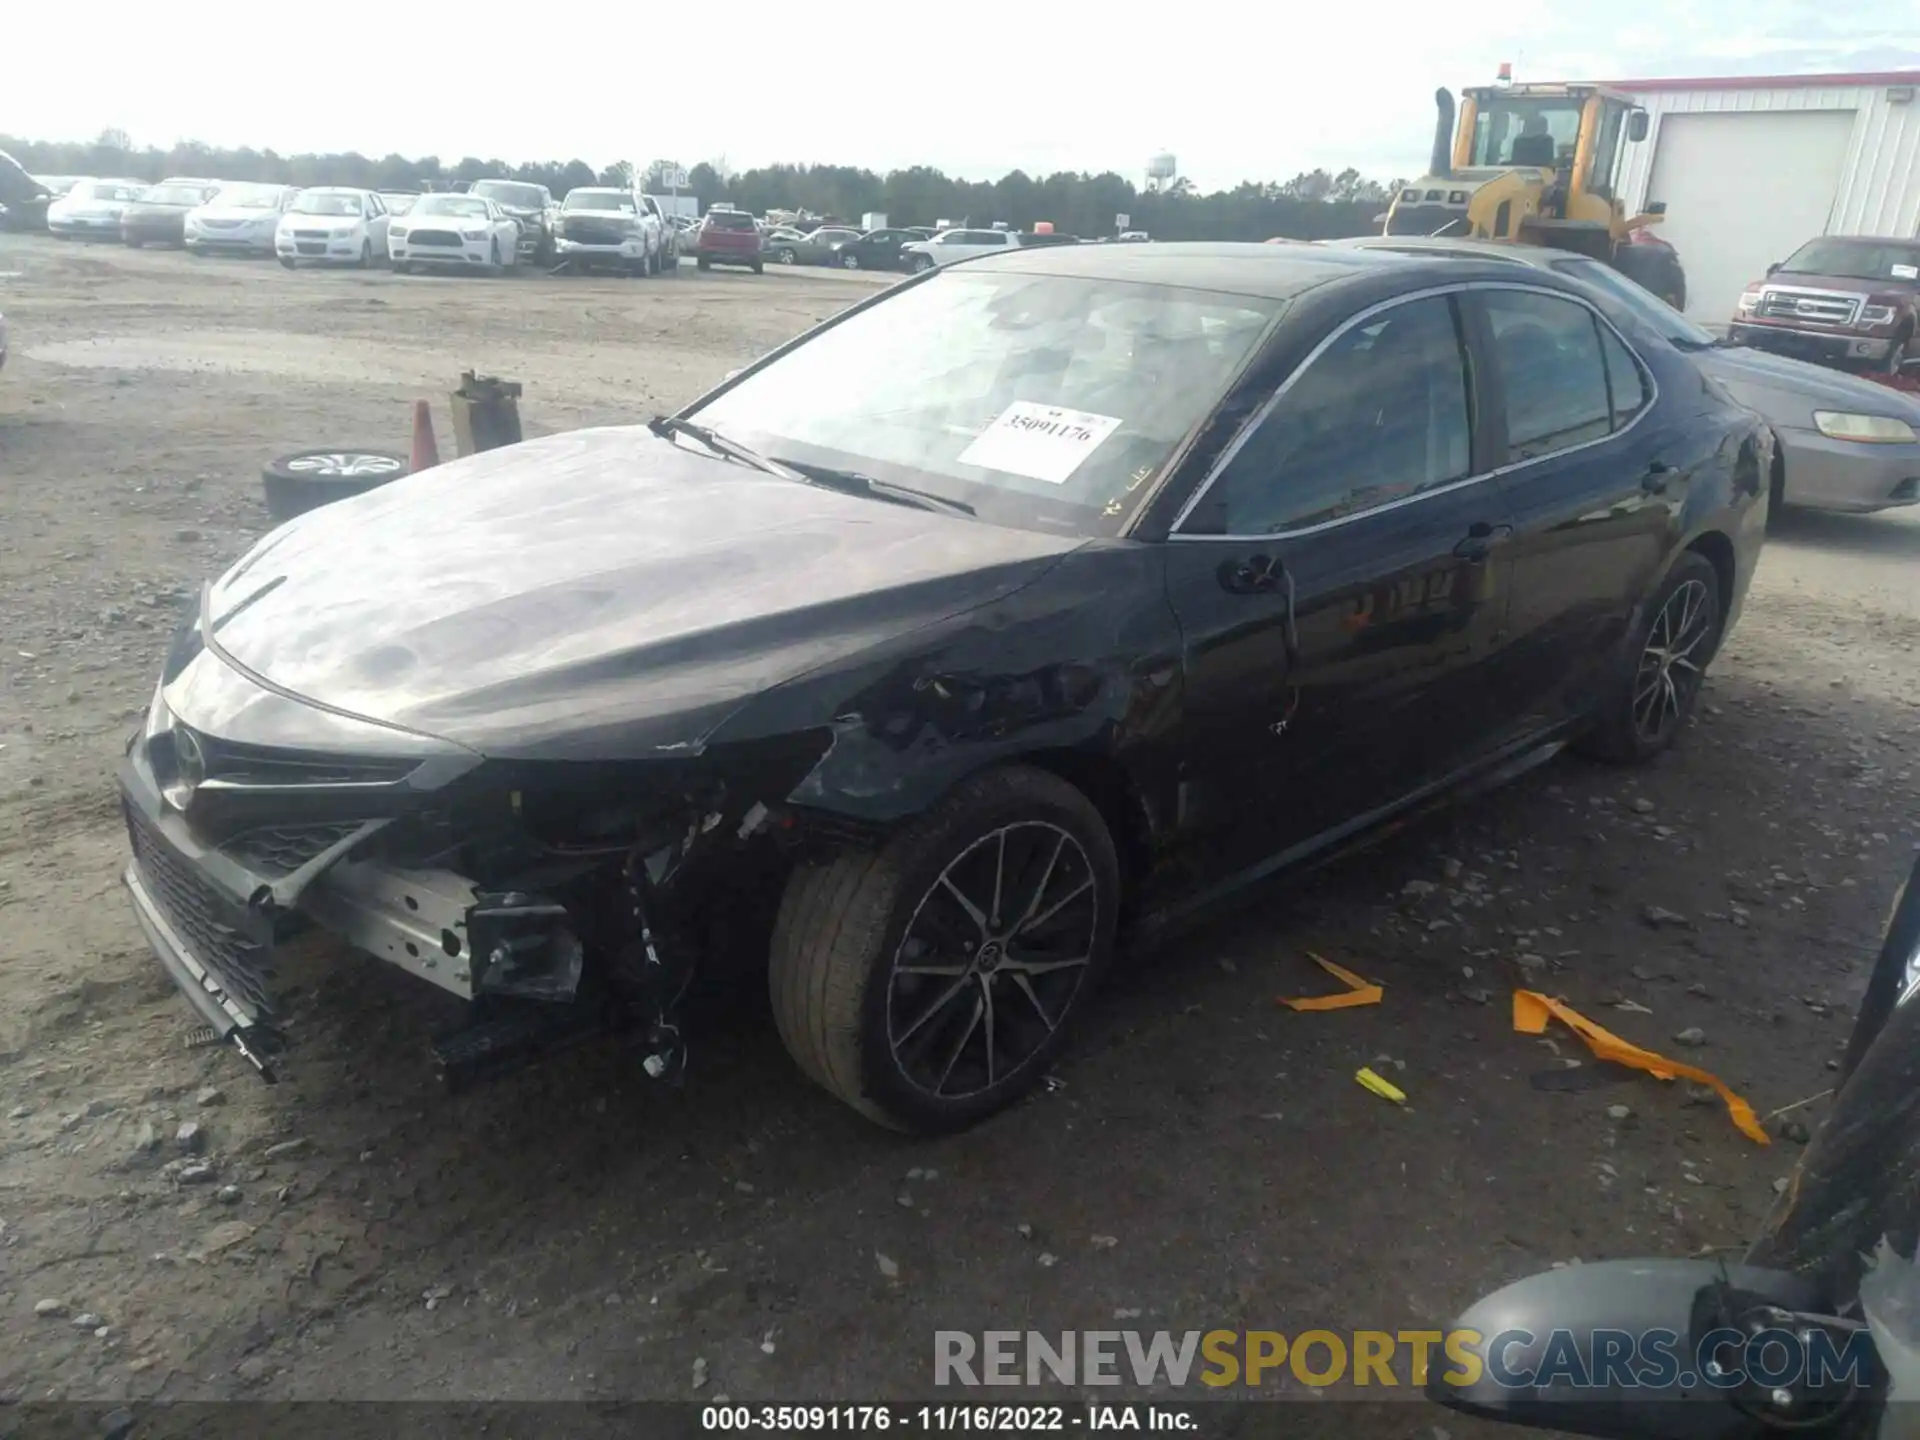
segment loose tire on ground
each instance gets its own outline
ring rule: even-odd
[[[1615,763],[1643,763],[1669,748],[1691,718],[1705,672],[1720,644],[1725,610],[1718,572],[1703,554],[1690,550],[1681,555],[1645,609],[1634,636],[1625,675],[1602,706],[1593,728],[1576,743],[1576,748],[1591,757]],[[1666,722],[1651,734],[1642,720],[1657,715]],[[1660,651],[1680,653],[1680,659],[1663,664],[1653,657]],[[1705,607],[1697,613],[1691,608],[1695,600]]]
[[[785,1046],[808,1077],[866,1116],[894,1129],[931,1133],[963,1128],[1008,1105],[1040,1080],[1094,993],[1112,954],[1121,876],[1113,840],[1094,805],[1076,788],[1046,771],[1016,765],[972,776],[877,851],[851,853],[797,870],[786,885],[770,947],[769,985],[776,1022]],[[932,1067],[952,1048],[942,1083],[931,1089],[913,1073],[917,1047],[933,1049]],[[952,897],[949,881],[979,894],[978,917]],[[979,1015],[963,1030],[972,1003],[994,1022],[983,1032]],[[1001,914],[989,916],[993,884],[1000,883]],[[988,966],[954,980],[952,965]],[[986,1057],[1005,1044],[995,1069]],[[958,1011],[933,1003],[946,996]]]
[[[350,446],[336,446],[296,452],[277,458],[263,468],[262,485],[268,512],[277,520],[289,519],[334,501],[361,494],[409,474],[409,457],[389,450]]]

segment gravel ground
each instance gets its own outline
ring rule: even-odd
[[[258,467],[277,452],[335,442],[404,447],[412,398],[444,395],[465,368],[523,380],[528,433],[643,418],[866,293],[876,280],[792,271],[662,279],[460,281],[304,272],[0,236],[0,297],[15,344],[0,392],[0,1360],[0,1398],[861,1398],[928,1393],[936,1328],[1405,1328],[1436,1324],[1491,1286],[1559,1261],[1742,1244],[1798,1152],[1742,1139],[1716,1104],[1643,1078],[1579,1089],[1564,1084],[1578,1041],[1513,1034],[1506,995],[1515,982],[1552,991],[1634,1041],[1681,1049],[1770,1112],[1825,1089],[1891,897],[1914,851],[1920,526],[1905,518],[1788,517],[1681,747],[1644,772],[1560,761],[1171,943],[1118,977],[1047,1091],[974,1133],[929,1144],[879,1133],[798,1080],[753,985],[707,1006],[686,1091],[656,1092],[622,1048],[591,1048],[451,1101],[434,1090],[422,1042],[437,1001],[393,970],[333,953],[313,956],[295,1008],[300,1063],[269,1089],[226,1052],[185,1049],[189,1015],[143,947],[121,897],[111,759],[144,705],[178,599],[266,530]],[[1385,983],[1382,1007],[1322,1015],[1279,1010],[1273,997],[1325,989],[1311,950]],[[1482,1433],[1416,1402],[1390,1411],[1396,1434]],[[1397,1108],[1353,1083],[1368,1063],[1408,1093]]]

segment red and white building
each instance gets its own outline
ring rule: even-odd
[[[1806,240],[1822,234],[1869,234],[1911,237],[1920,234],[1920,70],[1902,72],[1681,79],[1610,82],[1635,96],[1651,114],[1648,140],[1625,147],[1617,190],[1630,215],[1659,200],[1668,206],[1659,233],[1679,250],[1688,278],[1688,314],[1706,324],[1729,319],[1743,287]]]

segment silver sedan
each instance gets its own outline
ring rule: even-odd
[[[1867,379],[1718,339],[1612,268],[1591,258],[1551,248],[1411,237],[1364,237],[1320,243],[1346,247],[1393,250],[1424,256],[1451,254],[1551,270],[1585,284],[1603,310],[1652,328],[1693,359],[1699,369],[1770,424],[1778,440],[1779,467],[1772,479],[1773,505],[1865,514],[1920,503],[1920,399]]]

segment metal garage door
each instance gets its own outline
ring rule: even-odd
[[[1853,110],[1801,111],[1664,114],[1657,128],[1648,202],[1664,200],[1669,208],[1658,232],[1679,250],[1688,278],[1688,315],[1706,324],[1728,321],[1743,287],[1808,239],[1826,232],[1856,117]]]

